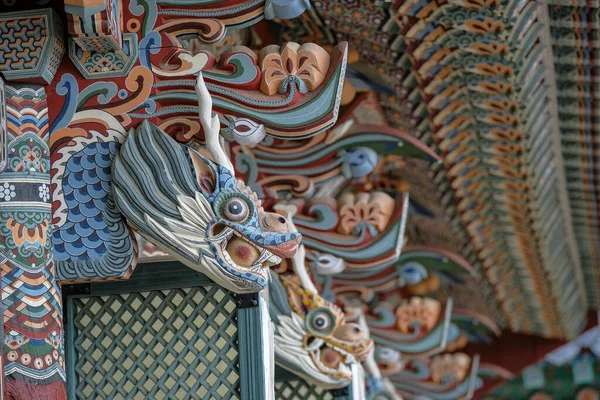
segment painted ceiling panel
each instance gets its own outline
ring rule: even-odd
[[[597,309],[600,305],[600,285],[599,254],[600,232],[598,228],[598,188],[597,184],[598,152],[597,102],[598,92],[596,78],[598,66],[598,40],[597,4],[589,4],[585,7],[579,7],[574,4],[555,1],[549,1],[550,29],[553,50],[561,144],[574,231],[577,239],[590,307]]]
[[[591,40],[582,38],[582,32],[566,33],[583,12],[572,7],[545,7],[534,1],[436,2],[397,1],[393,2],[350,1],[346,2],[314,2],[314,11],[292,21],[282,22],[284,37],[306,40],[348,41],[359,54],[357,66],[364,79],[386,83],[395,94],[380,94],[381,103],[392,126],[403,128],[427,143],[442,156],[443,162],[427,171],[435,188],[427,205],[438,203],[437,215],[455,232],[449,246],[463,255],[485,279],[482,292],[489,284],[502,315],[497,319],[513,330],[553,337],[572,337],[583,327],[588,297],[594,302],[596,276],[592,250],[598,242],[593,229],[595,225],[589,199],[593,194],[593,180],[582,172],[582,165],[593,171],[593,140],[568,132],[587,129],[584,104],[592,110],[593,96],[586,96],[585,76],[590,76],[593,50],[577,52],[577,46],[585,47]],[[422,170],[411,198],[418,198],[424,186]],[[586,37],[593,37],[593,24],[584,24]],[[568,65],[575,65],[581,79],[568,71]],[[573,150],[579,158],[591,158],[587,163],[573,160]],[[588,155],[576,149],[589,146]],[[561,140],[564,165],[560,156]]]

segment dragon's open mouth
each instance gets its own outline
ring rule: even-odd
[[[351,371],[349,367],[351,363],[363,361],[371,351],[373,346],[373,342],[369,340],[364,340],[358,345],[353,346],[348,344],[351,348],[355,348],[355,350],[345,350],[344,346],[336,345],[335,341],[326,341],[322,339],[311,336],[306,338],[305,345],[315,365],[321,372],[334,377],[344,379],[351,379]]]
[[[348,365],[356,360],[354,356],[350,353],[321,339],[313,337],[308,337],[306,343],[307,349],[317,369],[322,373],[340,379],[351,379],[351,371]]]
[[[283,258],[253,242],[233,228],[222,225],[213,229],[213,232],[219,232],[211,236],[211,241],[220,243],[218,248],[224,261],[234,268],[240,270],[252,270],[256,271],[261,269],[280,264]]]
[[[351,371],[348,366],[350,363],[355,361],[355,358],[349,353],[337,347],[331,345],[326,342],[324,342],[320,347],[310,352],[313,361],[319,370],[324,373],[338,378],[351,379]]]

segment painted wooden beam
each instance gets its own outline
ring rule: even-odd
[[[6,88],[8,145],[8,167],[0,176],[0,249],[2,253],[2,302],[4,314],[4,374],[5,378],[4,397],[10,399],[65,399],[65,391],[61,292],[55,277],[51,230],[51,215],[48,106],[44,89],[40,86],[8,84]]]

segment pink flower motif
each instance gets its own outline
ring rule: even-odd
[[[395,202],[390,196],[383,192],[373,192],[371,193],[360,193],[356,195],[351,193],[345,194],[338,199],[338,205],[340,217],[340,223],[338,227],[338,232],[345,234],[351,234],[356,227],[363,222],[376,228],[378,232],[382,232],[387,226],[390,221],[390,217],[394,210]]]
[[[428,298],[413,297],[408,301],[404,301],[396,310],[396,324],[399,331],[406,334],[414,332],[415,328],[420,328],[421,330],[426,332],[432,330],[435,326],[439,318],[441,311],[441,304],[436,300]]]
[[[471,363],[470,357],[463,353],[455,353],[453,354],[446,354],[434,357],[431,359],[430,366],[431,379],[436,383],[446,383],[449,381],[456,383],[462,382],[467,376]]]
[[[322,47],[312,43],[308,43],[301,45],[293,42],[289,42],[281,48],[276,45],[267,46],[259,53],[259,63],[262,73],[260,90],[265,94],[272,95],[278,92],[283,93],[288,91],[291,84],[296,84],[301,93],[316,90],[323,82],[330,64],[330,56]]]

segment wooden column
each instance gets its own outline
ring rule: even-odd
[[[4,398],[17,400],[66,399],[63,345],[62,312],[60,288],[56,280],[53,259],[51,227],[51,214],[48,107],[44,87],[36,85],[21,85],[8,83],[6,87],[8,161],[6,170],[0,174],[0,249],[2,256],[2,301],[4,316]]]
[[[7,117],[6,112],[6,104],[5,87],[6,87],[4,75],[0,71],[0,174],[6,169],[7,161],[7,151],[8,147],[7,140],[7,125],[6,121]],[[4,323],[3,318],[0,321],[0,342],[3,346],[0,346],[0,400],[4,400]],[[0,250],[0,263],[4,264],[7,259],[7,255],[2,247]],[[0,315],[4,315],[4,307],[2,302],[0,302]],[[2,292],[3,284],[0,278],[0,292]]]

